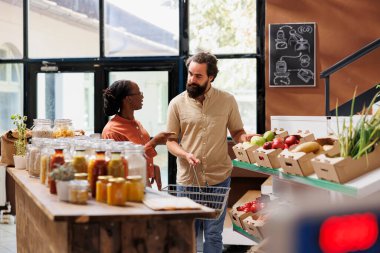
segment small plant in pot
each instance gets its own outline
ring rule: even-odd
[[[13,114],[12,116],[11,114],[11,119],[16,127],[17,131],[17,139],[14,144],[15,144],[15,151],[14,160],[15,168],[20,169],[25,169],[26,165],[26,158],[25,158],[27,143],[27,137],[26,124],[27,116],[22,116],[18,114]]]
[[[75,178],[75,170],[72,165],[71,163],[66,163],[62,165],[61,165],[53,170],[49,175],[51,179],[55,181],[57,189],[58,199],[64,201],[68,201],[69,197],[69,182]]]

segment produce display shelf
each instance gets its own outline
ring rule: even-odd
[[[380,168],[370,172],[364,175],[345,184],[340,184],[320,179],[315,174],[305,177],[287,174],[288,173],[284,173],[282,169],[275,169],[259,166],[255,164],[246,163],[235,159],[233,162],[233,166],[264,174],[276,176],[283,180],[287,180],[319,188],[344,194],[353,197],[364,197],[374,193],[380,191]]]
[[[242,228],[234,224],[232,224],[233,226],[233,231],[234,231],[240,234],[257,243],[259,243],[261,240],[256,237],[255,237],[247,232]]]

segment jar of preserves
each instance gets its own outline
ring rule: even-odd
[[[49,172],[53,171],[56,167],[57,168],[65,163],[65,160],[63,152],[63,148],[59,147],[60,148],[54,148],[55,152],[51,157],[50,159]],[[48,180],[50,191],[51,194],[57,194],[56,185],[55,180],[53,180],[49,175]]]
[[[88,167],[84,149],[76,149],[72,158],[72,165],[77,173],[87,173],[87,169]]]
[[[125,178],[126,174],[126,170],[125,165],[122,159],[121,155],[121,151],[112,151],[111,154],[111,158],[108,162],[107,168],[108,174],[108,175],[112,175],[114,177],[121,177]]]
[[[96,183],[96,201],[107,203],[107,185],[112,176],[98,176],[98,179]]]
[[[113,178],[109,179],[109,183],[107,185],[107,204],[112,205],[117,205],[122,206],[120,205],[125,205],[126,199],[126,187],[125,180],[126,179],[118,177],[120,178]]]
[[[53,136],[54,138],[69,137],[73,137],[74,135],[74,131],[72,125],[72,120],[70,119],[56,119],[54,122],[53,132]]]
[[[71,180],[69,184],[69,202],[76,204],[86,204],[88,199],[88,184],[87,180]]]
[[[32,137],[35,138],[52,138],[53,136],[53,130],[51,126],[52,125],[52,121],[49,119],[34,119],[33,122],[34,128],[33,126],[32,133]]]
[[[128,144],[130,145],[126,145],[125,149],[125,153],[124,157],[125,157],[128,164],[128,176],[141,176],[144,187],[146,186],[147,163],[145,158],[144,155],[144,147],[141,145]]]
[[[127,177],[126,186],[126,191],[127,201],[138,202],[142,202],[144,198],[144,185],[142,181],[142,177],[140,176],[129,176]]]
[[[107,175],[107,163],[105,159],[105,151],[101,150],[97,150],[99,151],[96,151],[95,159],[92,166],[91,170],[91,174],[89,174],[90,180],[89,179],[90,182],[91,194],[94,199],[96,196],[96,184],[98,177],[98,176]]]

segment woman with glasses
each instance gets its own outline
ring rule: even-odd
[[[102,138],[107,139],[113,139],[116,141],[130,141],[136,144],[144,145],[145,149],[145,154],[147,161],[147,178],[149,178],[156,181],[158,189],[161,189],[161,183],[159,167],[153,164],[153,157],[157,155],[155,149],[156,145],[165,144],[168,138],[173,133],[162,132],[158,134],[151,139],[149,134],[143,127],[139,121],[135,119],[134,114],[135,110],[139,110],[142,108],[144,96],[139,87],[135,82],[128,80],[117,80],[108,88],[103,91],[104,107],[104,111],[107,116],[115,116],[107,123],[102,132]],[[146,183],[150,186],[150,181]]]

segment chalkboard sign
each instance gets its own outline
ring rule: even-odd
[[[286,24],[270,24],[269,39],[270,44],[269,51],[270,56],[269,61],[270,87],[314,87],[315,85],[315,23],[288,23]]]

